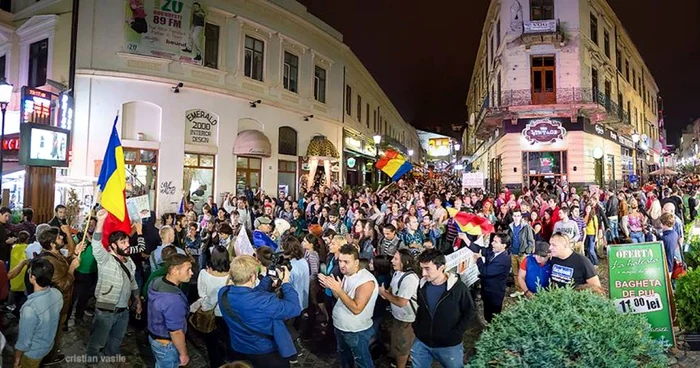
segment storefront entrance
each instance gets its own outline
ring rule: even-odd
[[[196,211],[200,214],[203,205],[207,202],[209,196],[214,194],[215,156],[207,154],[185,153],[183,173],[183,189],[188,195],[188,200],[194,202]]]
[[[155,211],[158,154],[157,150],[126,148],[123,149],[126,172],[126,198],[138,197],[139,196],[148,195],[151,209]]]
[[[261,182],[261,165],[262,161],[261,158],[237,156],[237,169],[236,176],[237,174],[236,185],[238,195],[242,194],[248,185],[252,191],[255,192],[260,188]]]

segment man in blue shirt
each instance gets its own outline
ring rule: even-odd
[[[180,283],[188,283],[192,275],[192,259],[185,255],[175,254],[167,262],[167,275],[157,279],[149,286],[148,297],[148,328],[150,345],[156,360],[156,367],[170,367],[187,366],[189,359],[185,339],[185,335],[187,328],[187,318],[189,310],[189,304],[186,296],[179,288]]]
[[[63,307],[63,300],[62,293],[57,289],[50,287],[54,271],[53,265],[45,258],[37,258],[30,263],[28,274],[30,283],[34,286],[34,292],[29,295],[20,312],[19,335],[15,346],[14,367],[39,367],[42,360],[52,349],[60,318],[60,314]]]

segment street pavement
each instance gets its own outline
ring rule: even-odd
[[[111,362],[101,362],[97,367],[154,367],[154,361],[144,328],[134,326],[130,326],[121,348],[122,355],[121,361]],[[62,352],[67,356],[67,361],[54,367],[86,367],[84,360],[89,333],[91,318],[85,316],[85,321],[76,325],[74,320],[69,320],[69,329],[64,335],[62,343]],[[301,353],[298,364],[293,364],[293,368],[300,367],[307,368],[338,367],[337,355],[328,345],[328,339],[321,335],[316,341],[302,344]],[[18,327],[18,320],[10,313],[0,315],[0,329],[8,340],[8,346],[3,352],[3,367],[12,367],[13,346],[17,339]],[[678,368],[695,368],[700,367],[700,352],[692,352],[685,350],[683,336],[676,330],[679,346],[670,353],[671,367]],[[201,368],[208,367],[208,359],[203,337],[194,331],[189,331],[187,344],[190,357],[189,368]],[[486,324],[481,314],[482,303],[477,299],[477,305],[480,310],[478,317],[464,336],[465,360],[474,354],[474,346],[478,337]],[[602,285],[607,289],[608,285],[607,270],[607,264],[601,263],[599,271]],[[386,357],[382,357],[376,363],[378,368],[389,368],[391,361]],[[512,298],[506,298],[504,309],[517,301]],[[388,328],[385,323],[384,329]]]

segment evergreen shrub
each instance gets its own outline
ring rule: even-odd
[[[666,367],[667,360],[662,343],[651,339],[650,334],[651,328],[644,315],[619,314],[608,299],[588,291],[576,291],[570,288],[559,288],[539,292],[535,298],[521,301],[500,313],[482,334],[476,345],[476,354],[469,363],[468,367]]]

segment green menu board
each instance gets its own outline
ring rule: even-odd
[[[618,311],[622,313],[645,314],[652,328],[652,338],[659,340],[664,339],[667,344],[675,344],[671,315],[670,300],[669,272],[666,264],[663,242],[612,245],[608,247],[610,297]]]

